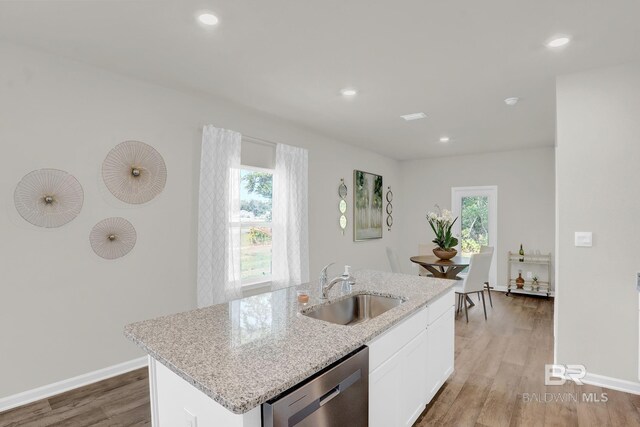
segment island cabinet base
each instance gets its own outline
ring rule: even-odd
[[[369,427],[394,427],[411,426],[453,371],[454,357],[454,293],[452,289],[432,302],[427,306],[399,323],[367,344],[369,348]],[[244,414],[235,414],[219,404],[159,362],[150,357],[149,363],[152,422],[153,427],[175,427],[179,426],[198,427],[262,427],[262,406],[257,407]]]
[[[152,420],[152,427],[212,427],[216,426],[233,427],[261,427],[262,423],[261,416],[261,406],[256,407],[244,414],[235,414],[219,404],[159,362],[149,356],[149,370]]]
[[[368,344],[370,353],[369,394],[369,423],[370,427],[412,426],[423,410],[454,370],[454,291],[449,291],[428,306],[375,339]]]

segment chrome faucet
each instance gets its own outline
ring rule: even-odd
[[[328,280],[327,271],[330,266],[334,264],[334,262],[327,264],[321,271],[319,279],[319,287],[320,293],[326,300],[325,291],[325,287],[327,286]]]
[[[350,273],[350,266],[346,265],[344,273],[340,276],[336,277],[329,282],[328,283],[327,271],[328,267],[329,267],[335,263],[330,263],[321,270],[319,281],[320,287],[321,299],[328,299],[328,294],[334,285],[340,282],[344,283],[343,284],[343,291],[349,290],[351,285],[355,283],[356,279]]]

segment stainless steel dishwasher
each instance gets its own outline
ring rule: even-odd
[[[274,399],[262,405],[263,427],[356,427],[368,425],[368,377],[369,355],[368,347],[365,346],[326,368],[307,380]]]

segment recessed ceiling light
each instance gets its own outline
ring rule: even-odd
[[[551,40],[547,43],[547,47],[554,48],[556,48],[561,47],[566,45],[570,42],[570,38],[565,36],[561,36],[563,37],[557,37]]]
[[[340,91],[340,92],[343,96],[350,97],[354,96],[357,94],[357,90],[353,88],[345,88]]]
[[[450,142],[450,137],[446,136],[442,136],[444,137],[440,137],[439,141],[442,143],[446,143]]]
[[[505,104],[509,106],[514,106],[519,102],[519,98],[517,97],[509,97],[504,100]]]
[[[399,116],[402,118],[407,121],[417,120],[426,118],[427,117],[425,113],[421,112],[417,112],[419,113],[413,113]]]
[[[198,20],[203,24],[205,25],[212,26],[216,25],[219,21],[218,17],[210,13],[203,13],[198,16]]]

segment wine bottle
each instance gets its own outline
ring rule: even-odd
[[[523,245],[521,243],[520,246],[519,252],[520,258],[519,260],[520,262],[524,262],[524,256],[525,254],[523,249]]]

